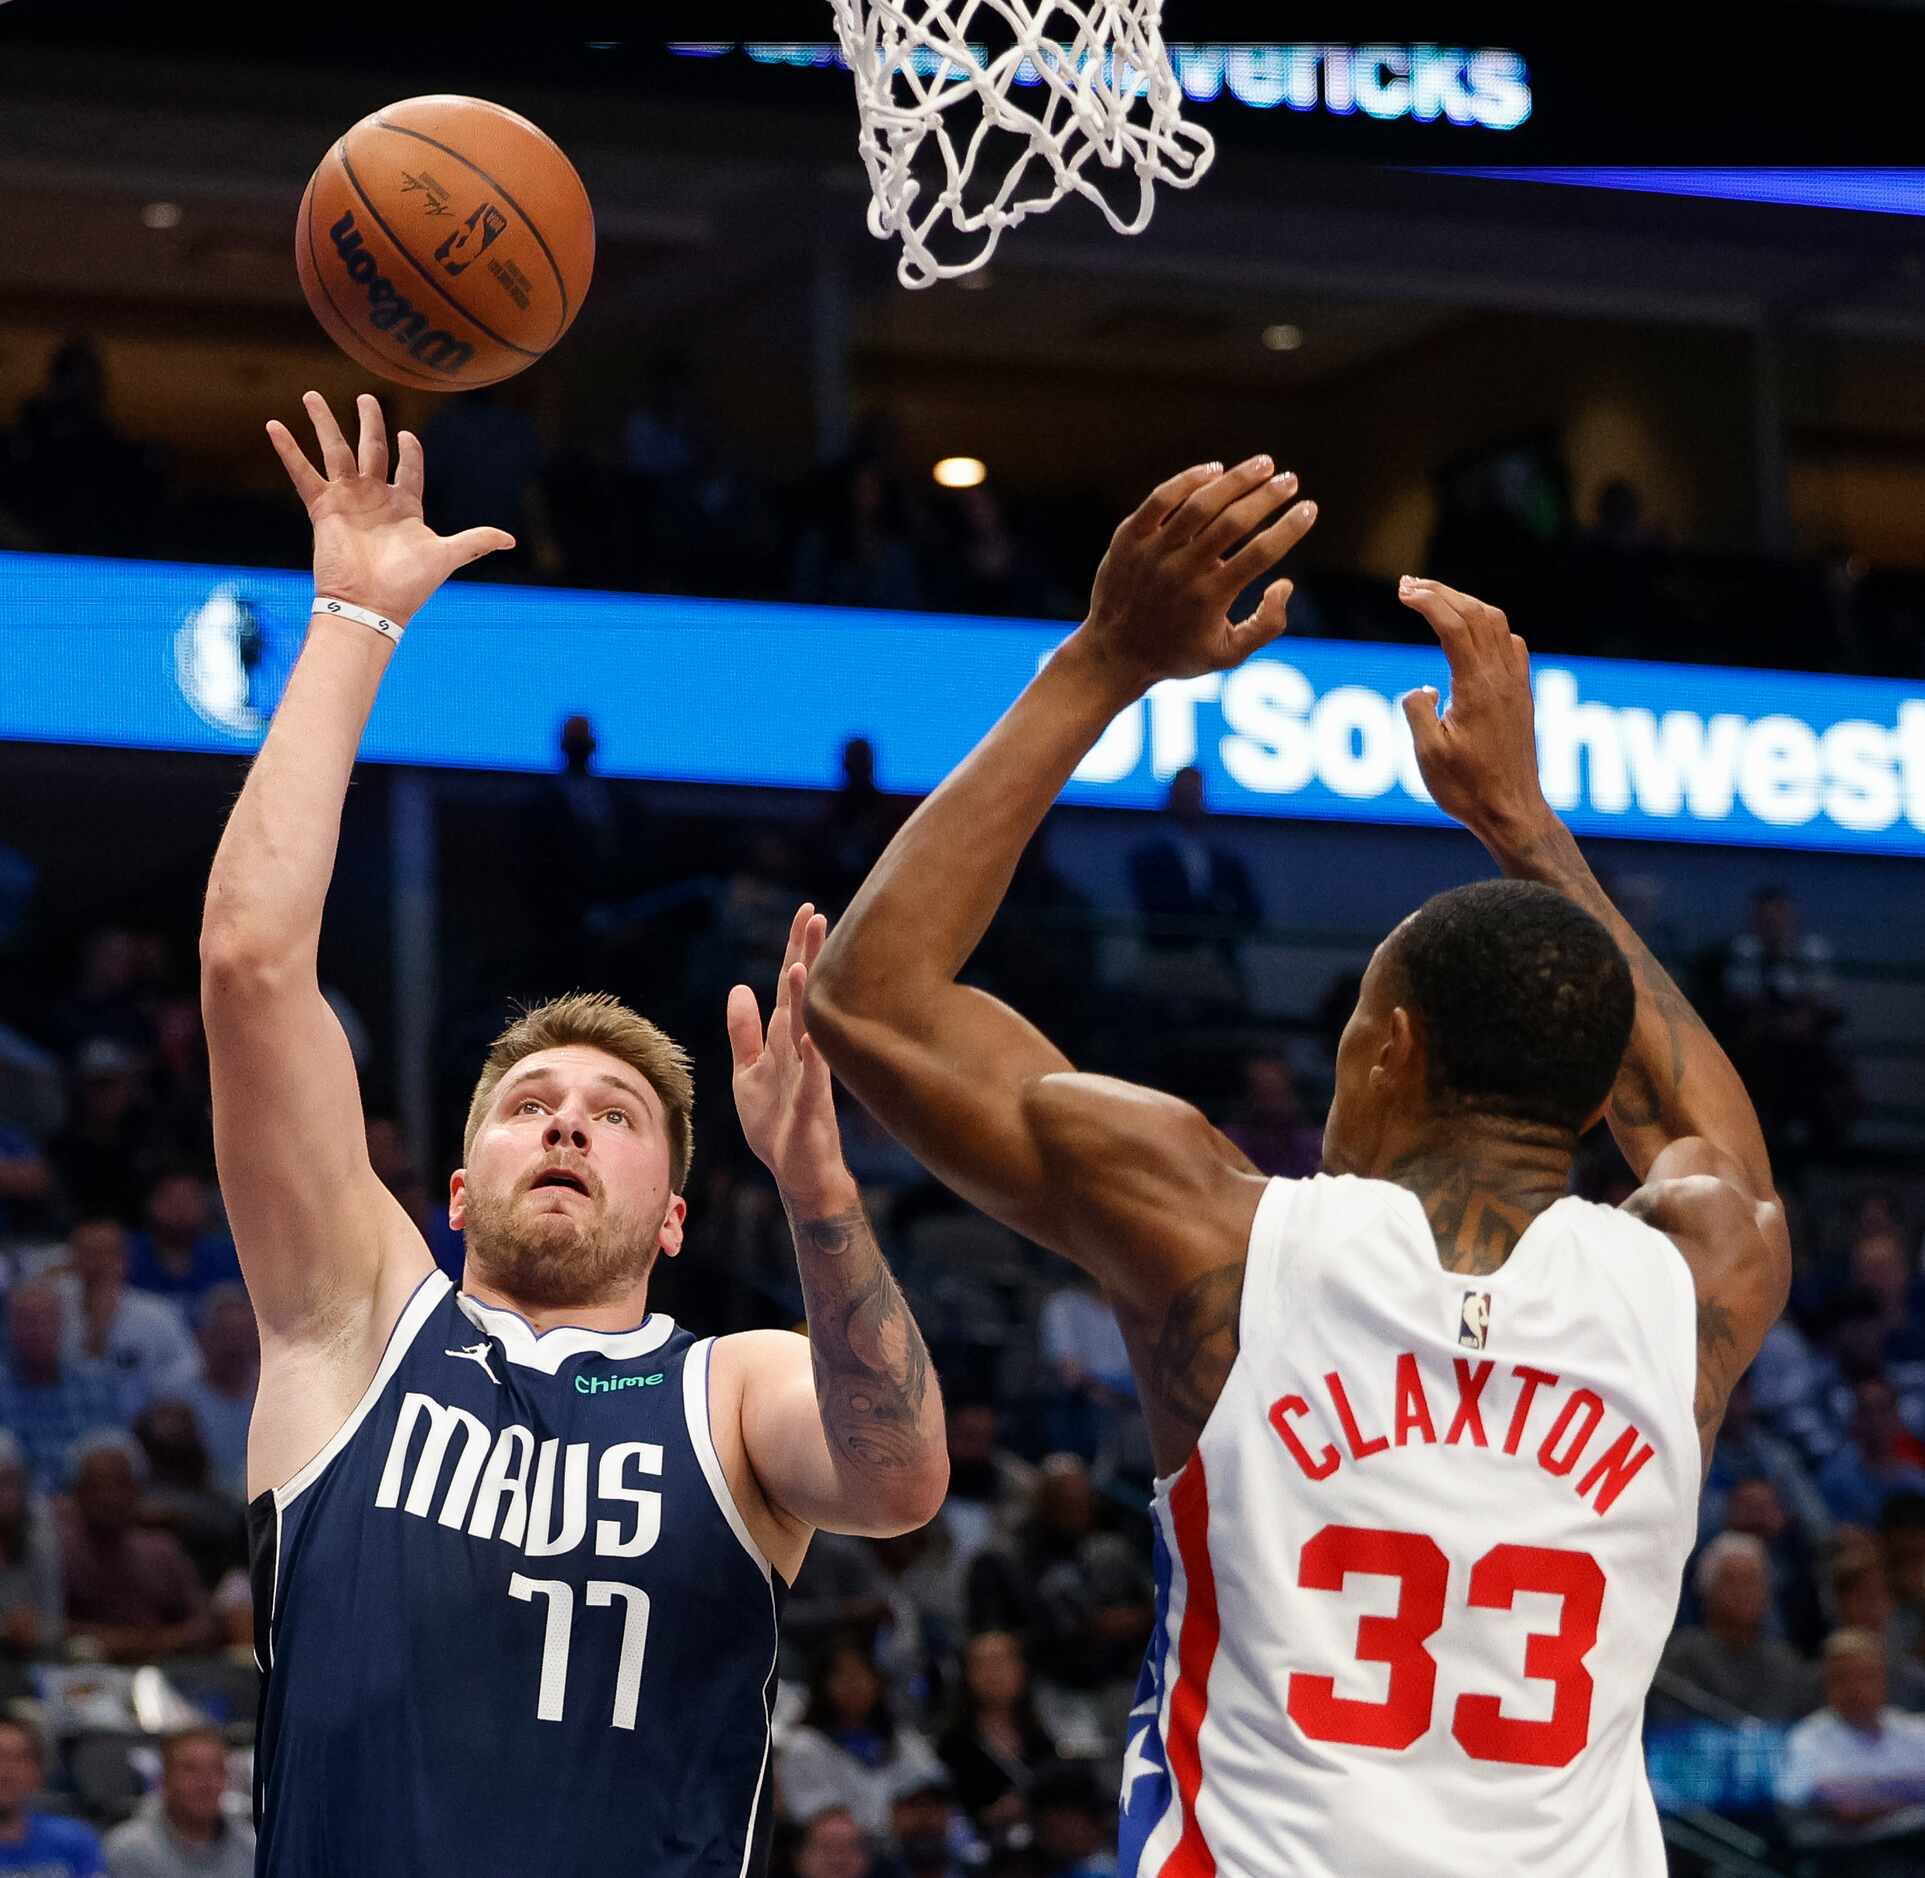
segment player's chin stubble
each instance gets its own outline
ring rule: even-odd
[[[587,1222],[553,1210],[537,1215],[517,1199],[469,1189],[464,1230],[467,1256],[478,1276],[520,1304],[545,1309],[598,1305],[624,1292],[649,1273],[657,1250],[652,1242],[640,1245],[614,1223],[599,1217]]]

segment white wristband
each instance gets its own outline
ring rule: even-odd
[[[402,625],[372,610],[337,599],[317,595],[311,610],[312,614],[336,616],[357,622],[375,631],[398,645],[405,629]]]

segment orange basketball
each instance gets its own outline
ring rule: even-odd
[[[321,325],[343,351],[376,375],[415,388],[449,392],[499,382],[527,368],[555,345],[578,313],[595,261],[593,210],[580,178],[558,146],[531,122],[491,102],[448,94],[405,99],[365,118],[340,139],[314,172],[302,201],[296,232],[297,269],[305,297]]]

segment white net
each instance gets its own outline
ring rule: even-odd
[[[1096,203],[1118,233],[1137,234],[1151,218],[1157,181],[1188,188],[1210,167],[1215,147],[1207,132],[1181,120],[1183,95],[1161,38],[1159,0],[832,0],[843,55],[853,71],[860,119],[860,149],[873,191],[868,224],[877,238],[901,240],[898,276],[911,289],[969,272],[987,262],[1003,232],[1076,192]],[[1100,171],[1135,175],[1135,207],[1123,213],[1103,193]]]

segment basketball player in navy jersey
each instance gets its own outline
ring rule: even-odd
[[[770,1331],[698,1340],[646,1304],[653,1263],[683,1250],[692,1091],[683,1051],[612,997],[573,995],[526,1014],[495,1043],[474,1093],[449,1215],[468,1235],[464,1283],[454,1288],[370,1167],[352,1058],[315,980],[318,936],[354,754],[400,630],[459,565],[513,543],[492,528],[440,539],[422,522],[422,448],[402,432],[392,480],[381,408],[362,397],[358,456],[322,399],[308,394],[323,472],[278,423],[268,430],[313,523],[317,612],[266,741],[227,824],[212,871],[200,945],[221,1185],[261,1331],[262,1371],[248,1454],[258,1653],[266,1676],[257,1749],[260,1871],[281,1878],[421,1878],[425,1874],[749,1874],[767,1862],[769,1718],[781,1602],[815,1528],[894,1535],[932,1517],[948,1478],[941,1409],[924,1344],[876,1247],[840,1153],[828,1073],[801,1024],[803,986],[826,927],[806,906],[796,917],[768,1030],[747,987],[735,987],[727,1011],[738,1113],[750,1144],[773,1172],[794,1226],[810,1339]]]
[[[1114,1306],[1133,1360],[1157,1469],[1158,1626],[1129,1740],[1120,1869],[1130,1878],[1490,1871],[1662,1873],[1664,1856],[1637,1741],[1642,1702],[1694,1534],[1696,1491],[1730,1392],[1784,1305],[1790,1245],[1755,1112],[1733,1066],[1599,886],[1538,786],[1527,653],[1497,611],[1432,582],[1405,582],[1399,597],[1433,627],[1451,669],[1448,710],[1426,691],[1404,701],[1427,786],[1512,878],[1440,894],[1377,948],[1340,1046],[1323,1160],[1328,1179],[1269,1182],[1188,1102],[1075,1069],[1036,1027],[957,976],[1001,903],[1022,850],[1089,748],[1156,683],[1230,669],[1283,632],[1290,582],[1275,580],[1252,617],[1233,624],[1226,608],[1303,538],[1316,511],[1265,457],[1173,477],[1115,530],[1084,621],[882,855],[810,975],[808,1023],[838,1076],[930,1169],[972,1203],[1096,1275]],[[1565,1197],[1580,1134],[1605,1116],[1641,1187],[1620,1213]],[[1518,1589],[1550,1592],[1557,1617],[1503,1637],[1486,1626]]]

